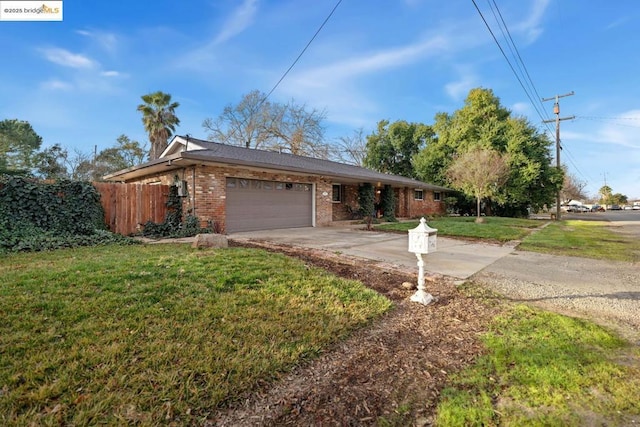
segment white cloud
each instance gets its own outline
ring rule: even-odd
[[[77,30],[76,33],[88,38],[95,40],[103,49],[111,53],[116,52],[118,43],[118,38],[115,34],[106,32],[97,31]]]
[[[107,70],[109,71],[104,71],[100,73],[102,76],[107,77],[118,77],[123,75],[119,72],[114,70]]]
[[[606,119],[594,119],[590,122],[597,125],[591,127],[586,131],[579,132],[568,130],[562,130],[562,136],[563,140],[568,140],[593,143],[605,145],[616,145],[636,150],[640,150],[640,143],[637,136],[639,132],[640,114],[640,110],[631,110]],[[634,151],[624,151],[626,155]],[[586,124],[581,119],[578,123]]]
[[[358,127],[362,127],[378,121],[384,109],[375,100],[376,92],[372,89],[363,90],[367,85],[367,76],[387,70],[418,63],[448,48],[448,40],[440,35],[432,38],[410,44],[338,61],[326,65],[297,72],[289,76],[277,90],[287,97],[292,97],[297,100],[305,100],[308,104],[327,109],[329,122]]]
[[[75,54],[60,48],[49,48],[47,49],[42,49],[41,51],[46,59],[56,64],[72,68],[85,69],[93,68],[98,64],[88,57],[80,54]]]
[[[252,24],[258,9],[258,0],[244,0],[241,6],[239,6],[225,22],[214,40],[214,44],[219,44],[224,42],[239,34]]]
[[[437,36],[430,39],[409,45],[374,53],[370,55],[336,62],[332,64],[307,71],[299,74],[298,80],[305,81],[311,86],[325,86],[339,80],[343,80],[360,75],[393,68],[397,68],[420,60],[445,50],[448,45],[447,39]]]
[[[41,87],[46,90],[61,90],[65,91],[70,90],[74,87],[70,83],[64,82],[56,79],[52,79],[45,82],[41,83]]]
[[[524,33],[526,35],[528,43],[532,43],[542,34],[543,30],[541,23],[545,12],[551,0],[534,0],[531,9],[527,14],[527,19],[514,26],[514,30]]]

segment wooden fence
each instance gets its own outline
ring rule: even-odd
[[[124,235],[129,235],[139,232],[142,226],[148,221],[159,223],[164,221],[167,209],[166,204],[168,198],[170,185],[130,184],[99,182],[92,183],[101,195],[101,203],[105,212],[105,221],[110,231]]]

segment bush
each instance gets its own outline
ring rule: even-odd
[[[21,251],[33,251],[111,243],[130,244],[132,240],[109,232],[104,221],[104,212],[100,202],[100,195],[90,182],[63,180],[52,182],[44,182],[29,178],[5,175],[0,178],[0,252]]]
[[[381,203],[382,213],[385,220],[391,222],[396,222],[397,220],[395,217],[395,195],[393,190],[390,185],[385,185],[382,190],[381,195]]]
[[[201,228],[199,224],[199,219],[192,215],[187,215],[183,222],[182,200],[179,195],[177,186],[171,186],[167,203],[167,212],[165,219],[162,223],[156,223],[149,221],[143,225],[142,235],[146,237],[155,238],[163,238],[168,237],[172,238],[179,237],[189,237],[201,233],[208,233],[212,232],[210,228]]]

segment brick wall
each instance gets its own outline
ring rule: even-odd
[[[407,217],[413,217],[426,216],[436,214],[445,214],[445,206],[443,201],[435,201],[433,191],[423,190],[423,200],[415,200],[414,189],[407,188],[407,192],[408,208],[408,213]],[[441,198],[444,196],[441,192]]]
[[[342,202],[333,202],[332,207],[333,213],[332,217],[333,221],[347,220],[352,219],[352,212],[357,211],[359,207],[358,198],[358,185],[342,185]]]

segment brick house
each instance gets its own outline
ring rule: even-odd
[[[184,196],[184,210],[197,217],[205,224],[210,221],[216,223],[222,231],[227,233],[252,230],[331,225],[335,221],[351,219],[358,206],[358,185],[371,182],[378,198],[383,185],[389,185],[393,188],[396,202],[395,215],[398,219],[445,213],[444,194],[450,189],[403,177],[376,172],[365,168],[319,159],[222,144],[176,135],[158,159],[104,176],[106,180],[133,183],[178,185],[180,194]]]

